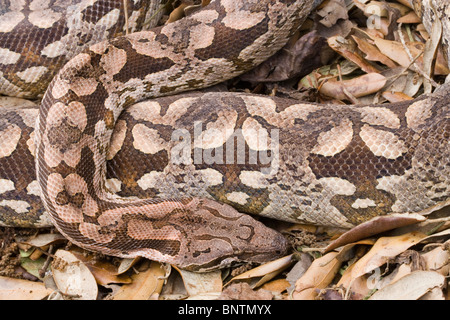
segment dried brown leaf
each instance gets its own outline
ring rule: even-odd
[[[0,300],[41,300],[43,299],[53,292],[53,290],[45,287],[44,283],[12,278],[0,276]]]
[[[358,65],[364,72],[369,73],[377,73],[380,71],[372,65],[361,56],[357,49],[356,44],[352,41],[341,36],[335,36],[327,39],[329,46],[334,50],[347,59]]]
[[[114,295],[112,298],[114,300],[146,300],[152,297],[152,295],[160,293],[164,282],[166,272],[160,263],[154,262],[150,262],[148,269],[140,272],[131,276],[132,280],[132,283],[123,285]]]
[[[338,252],[330,252],[322,257],[314,260],[311,266],[301,278],[297,280],[294,291],[291,296],[295,300],[312,300],[316,298],[318,294],[317,289],[322,289],[328,286],[336,275],[342,263],[335,258]]]
[[[350,98],[347,93],[347,92],[355,97],[362,97],[379,91],[386,83],[386,79],[383,75],[376,73],[371,73],[366,75],[365,75],[348,80],[339,81],[334,79],[332,79],[323,84],[320,89],[320,93],[326,96],[331,97],[338,100],[349,100]]]
[[[365,275],[355,278],[352,275],[352,271],[355,265],[356,264],[352,264],[346,269],[338,283],[336,285],[337,287],[341,287],[345,289],[348,295],[361,299],[368,295],[372,287],[371,281],[370,281],[369,277]]]
[[[261,288],[261,289],[280,294],[281,293],[285,291],[290,285],[290,283],[285,279],[277,279],[264,284]]]
[[[417,223],[426,220],[426,218],[418,214],[392,214],[390,215],[376,217],[366,222],[362,223],[346,232],[327,246],[325,253],[347,244],[352,243],[361,239],[367,238],[382,232]]]
[[[340,19],[344,19],[344,20],[348,19],[348,14],[346,5],[344,0],[331,0],[324,3],[326,4],[319,9],[316,13],[322,18],[319,22],[327,27],[332,27]]]
[[[39,234],[35,237],[25,240],[22,242],[35,247],[41,247],[61,242],[68,241],[61,234],[57,233],[41,233],[43,234]]]
[[[423,296],[435,288],[441,289],[445,284],[445,277],[436,272],[430,271],[415,271],[403,277],[397,281],[375,292],[370,298],[370,300],[416,300]]]
[[[381,266],[390,259],[400,254],[427,236],[425,234],[417,232],[412,232],[403,235],[391,237],[383,237],[379,238],[369,252],[365,255],[357,262],[352,271],[352,277],[356,278],[368,273]]]
[[[181,3],[180,5],[171,12],[168,19],[166,23],[171,23],[175,21],[179,20],[185,16],[185,12],[184,10],[191,4],[185,3]]]
[[[390,59],[380,52],[380,50],[375,46],[364,39],[358,37],[354,35],[352,37],[358,45],[359,49],[366,54],[365,59],[372,61],[378,61],[384,64],[390,68],[394,68],[398,66],[396,64]]]
[[[449,276],[450,266],[450,252],[441,247],[436,247],[436,248],[421,255],[425,261],[427,268],[427,270],[439,272],[441,274],[445,276]]]
[[[398,92],[386,91],[382,93],[382,96],[391,103],[394,103],[404,101],[408,101],[414,99],[402,92]]]
[[[293,262],[292,255],[288,255],[290,256],[283,257],[279,259],[269,262],[250,270],[232,278],[228,283],[238,280],[243,280],[253,278],[262,278],[252,286],[254,287],[259,286],[270,280],[278,274],[287,268]]]
[[[84,255],[79,253],[73,252],[76,257],[86,265],[93,275],[99,285],[107,285],[113,283],[131,283],[131,279],[128,275],[118,274],[118,268],[114,265],[108,262],[99,260],[92,255]]]
[[[412,11],[402,16],[401,18],[397,19],[397,23],[403,23],[412,24],[421,23],[421,20],[414,11]]]

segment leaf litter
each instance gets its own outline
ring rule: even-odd
[[[0,299],[115,299],[119,300],[152,299],[220,299],[225,300],[266,299],[358,299],[404,299],[441,300],[449,298],[448,283],[450,268],[450,229],[449,208],[444,208],[425,216],[416,214],[376,218],[351,230],[267,222],[286,235],[292,246],[292,254],[260,266],[247,265],[206,273],[192,273],[144,259],[122,259],[89,253],[70,244],[53,230],[27,230],[16,228],[0,228]],[[449,71],[439,41],[440,26],[435,22],[432,34],[428,34],[420,20],[406,1],[326,0],[307,20],[282,51],[254,70],[225,84],[229,91],[241,91],[295,98],[313,102],[342,104],[355,103],[383,103],[410,100],[425,92],[431,92],[448,77]],[[164,17],[162,21],[174,21],[187,14],[191,14],[209,1],[173,1],[172,15]]]

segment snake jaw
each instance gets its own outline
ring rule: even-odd
[[[189,259],[183,259],[181,263],[175,262],[180,268],[192,271],[209,271],[230,266],[232,264],[242,262],[248,262],[263,263],[280,257],[286,253],[288,247],[287,240],[278,232],[267,227],[262,223],[248,215],[240,213],[230,206],[207,199],[193,199],[189,207],[188,216],[184,215],[183,223],[177,223],[178,227],[182,226],[185,231],[190,233],[193,241],[183,243],[180,250],[184,252],[178,256],[189,256]]]

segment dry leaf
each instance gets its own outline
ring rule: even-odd
[[[354,35],[352,37],[358,45],[359,49],[366,54],[365,59],[372,61],[378,61],[384,64],[390,68],[395,68],[397,65],[390,59],[380,52],[378,48],[364,39],[358,37]]]
[[[365,75],[348,80],[340,81],[332,79],[323,84],[319,91],[324,95],[339,100],[349,100],[350,98],[345,91],[346,91],[355,97],[360,97],[368,95],[376,92],[383,88],[386,82],[386,78],[382,75],[377,73],[372,73]]]
[[[11,278],[0,276],[0,300],[42,300],[54,291],[45,287],[44,283],[40,282],[29,281],[20,279]]]
[[[41,247],[61,242],[68,241],[61,234],[57,233],[44,233],[42,234],[38,234],[37,236],[30,239],[24,240],[21,242],[35,247]]]
[[[401,18],[397,19],[397,23],[403,23],[412,24],[421,23],[421,20],[414,11],[412,11],[402,16]]]
[[[213,299],[219,297],[222,291],[223,284],[220,270],[210,272],[202,273],[197,273],[179,269],[175,267],[180,274],[183,280],[185,287],[190,299]]]
[[[284,270],[293,262],[292,255],[287,256],[267,263],[245,272],[239,275],[232,278],[226,285],[226,286],[231,282],[238,280],[242,280],[254,278],[258,278],[259,280],[251,286],[254,288],[259,286],[270,280]]]
[[[364,72],[369,73],[377,73],[380,71],[363,58],[357,50],[356,44],[352,41],[341,36],[335,36],[327,39],[328,45],[334,50],[347,59],[358,65]]]
[[[410,0],[398,0],[396,1],[404,5],[405,6],[411,8],[409,9],[413,9],[413,8],[410,2],[408,1]]]
[[[371,281],[368,276],[364,275],[355,279],[352,275],[352,271],[355,265],[356,264],[352,264],[346,269],[338,283],[335,285],[338,287],[343,287],[346,291],[346,296],[343,298],[347,300],[350,297],[360,300],[367,296],[372,288],[373,288],[374,284],[371,284]]]
[[[436,272],[430,271],[415,271],[403,277],[397,281],[375,292],[370,298],[370,300],[416,300],[423,296],[430,291],[435,288],[441,289],[445,283],[445,277]]]
[[[119,266],[117,270],[117,274],[119,275],[127,271],[139,261],[141,260],[141,257],[136,257],[134,258],[130,258],[122,259]]]
[[[394,103],[399,102],[412,100],[413,98],[409,96],[402,92],[398,92],[386,91],[382,93],[382,96],[391,103]]]
[[[418,299],[420,300],[446,300],[442,289],[437,287],[432,289],[423,296]]]
[[[356,278],[370,272],[386,263],[389,259],[394,257],[403,252],[415,244],[417,244],[422,239],[426,237],[425,234],[417,232],[413,232],[402,235],[391,237],[383,237],[379,238],[369,252],[356,262],[352,272],[352,277]]]
[[[185,8],[189,6],[191,4],[185,3],[181,3],[180,5],[171,12],[167,21],[166,24],[171,23],[175,21],[179,20],[185,16]]]
[[[43,267],[45,263],[46,259],[44,257],[40,257],[40,258],[33,260],[29,258],[21,258],[20,263],[21,267],[22,267],[30,274],[34,276],[39,279],[43,279],[42,278],[39,272]]]
[[[317,289],[322,289],[328,286],[336,275],[340,267],[341,262],[334,258],[339,254],[336,252],[330,252],[324,256],[313,261],[311,266],[301,278],[297,280],[294,291],[291,296],[295,300],[312,300],[316,298],[318,294]]]
[[[271,292],[280,294],[286,290],[290,285],[290,283],[285,279],[276,279],[278,280],[274,280],[267,283],[262,286],[261,289],[270,291]]]
[[[431,37],[427,41],[425,47],[423,58],[423,67],[422,69],[428,77],[424,77],[424,93],[431,94],[433,88],[431,78],[433,76],[432,72],[433,64],[434,59],[437,54],[438,47],[440,43],[442,32],[442,24],[439,19],[435,19],[432,25],[431,33]]]
[[[436,248],[426,253],[422,254],[422,256],[425,261],[428,270],[437,272],[445,276],[449,276],[450,266],[450,252],[441,247],[436,247]]]
[[[55,283],[62,294],[76,300],[94,300],[97,298],[98,290],[97,284],[95,278],[86,266],[73,254],[71,252],[59,249],[55,254],[55,258],[52,264],[52,270]]]
[[[348,20],[347,8],[344,0],[331,0],[326,2],[324,6],[319,10],[317,12],[318,15],[322,17],[322,18],[319,22],[327,27],[331,27],[340,19]]]
[[[147,260],[145,263],[149,264],[147,269],[131,276],[133,283],[122,285],[112,297],[113,300],[146,300],[150,298],[153,294],[160,294],[164,281],[166,277],[166,272],[160,263],[156,262],[151,262]]]
[[[403,46],[400,42],[388,40],[377,38],[373,39],[375,44],[382,53],[389,58],[404,67],[410,67],[411,61],[406,51]],[[424,46],[422,43],[407,43],[407,46],[411,53],[414,58],[423,52]]]
[[[406,84],[404,90],[403,88],[403,93],[407,95],[412,97],[416,95],[419,91],[423,83],[423,77],[416,73],[411,71],[408,71],[408,73],[406,77]]]
[[[410,68],[415,72],[415,67],[411,65],[411,60],[401,42],[393,41],[382,39],[376,38],[372,40],[381,52],[389,58],[405,68]],[[410,42],[405,44],[410,51],[413,58],[419,57],[416,61],[417,66],[422,70],[424,70],[424,60],[423,56],[419,56],[425,51],[425,44],[418,42]],[[440,59],[436,59],[436,62],[434,70],[434,75],[446,75],[449,73],[449,69],[443,57]]]
[[[72,253],[87,266],[95,278],[98,284],[104,286],[113,283],[131,283],[131,279],[128,275],[118,274],[118,268],[112,264],[104,261],[98,260],[92,255],[85,255],[74,252]]]
[[[424,25],[422,23],[420,24],[416,27],[416,32],[417,30],[420,34],[423,39],[428,40],[430,36],[429,35],[429,34],[426,29]]]
[[[291,269],[286,276],[286,280],[290,283],[290,287],[288,289],[288,293],[292,292],[293,289],[294,291],[296,281],[308,270],[311,265],[313,261],[313,259],[311,255],[304,253],[300,253],[299,257],[296,259],[298,260],[294,266]]]
[[[417,223],[418,223],[427,219],[423,216],[418,214],[393,214],[389,215],[376,217],[366,222],[362,223],[346,232],[327,246],[324,252],[328,252],[338,247],[369,237],[382,232]]]

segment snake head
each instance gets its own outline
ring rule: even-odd
[[[240,213],[230,206],[206,199],[193,199],[187,206],[190,212],[182,218],[184,229],[188,238],[181,247],[180,252],[181,263],[175,263],[181,268],[193,271],[203,272],[226,267],[239,262],[252,262],[261,263],[277,259],[286,253],[288,246],[286,239],[278,232],[267,227],[262,223],[248,215]]]

